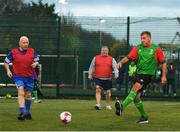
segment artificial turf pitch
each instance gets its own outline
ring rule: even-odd
[[[139,114],[133,103],[126,108],[123,112],[122,118],[115,115],[114,101],[112,101],[113,110],[105,110],[105,101],[102,101],[102,105],[104,106],[102,110],[98,111],[94,109],[95,100],[64,99],[60,99],[42,100],[42,103],[32,103],[32,108],[31,112],[32,114],[33,120],[29,121],[30,120],[20,121],[17,120],[18,110],[17,99],[0,99],[0,131],[20,131],[45,131],[43,130],[50,131],[106,131],[138,131],[142,130],[145,131],[162,130],[160,131],[180,130],[180,111],[179,113],[180,107],[180,102],[170,101],[171,102],[165,101],[143,101],[145,108],[149,115],[149,124],[137,124],[136,122],[139,117]],[[64,111],[68,111],[72,113],[72,119],[71,123],[67,124],[62,123],[59,118],[59,114]]]

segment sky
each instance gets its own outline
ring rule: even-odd
[[[137,17],[175,17],[180,16],[180,0],[67,0],[68,4],[66,5],[61,6],[58,1],[59,0],[41,0],[46,3],[46,2],[50,4],[55,3],[56,7],[56,12],[60,12],[62,9],[63,14],[65,14],[69,12],[73,14],[75,16],[93,16],[112,17],[124,17],[128,16]],[[34,1],[39,1],[37,0],[31,0]],[[30,0],[25,0],[28,1],[32,1]]]

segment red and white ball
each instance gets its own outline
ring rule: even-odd
[[[66,124],[71,122],[72,116],[73,115],[69,112],[65,111],[61,113],[60,115],[60,119],[63,123],[67,123]]]

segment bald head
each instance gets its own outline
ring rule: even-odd
[[[27,50],[27,49],[29,45],[29,40],[27,36],[21,36],[19,40],[19,44],[20,48],[24,49],[22,50]]]

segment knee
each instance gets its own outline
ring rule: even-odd
[[[141,101],[141,93],[138,93],[134,100],[134,103],[139,101],[140,99]]]
[[[135,87],[133,87],[132,90],[136,92],[138,92],[139,89]]]
[[[18,96],[24,97],[24,93],[23,92],[19,92],[21,93],[18,93]]]
[[[138,97],[137,97],[133,100],[135,104],[138,102],[139,102],[140,98]]]
[[[27,92],[25,92],[25,99],[31,99],[31,92],[29,91]]]
[[[100,93],[101,91],[100,87],[98,86],[96,86],[96,93]]]
[[[143,85],[139,83],[135,83],[133,86],[132,90],[136,92],[138,92],[143,86]]]
[[[104,93],[106,96],[111,97],[111,91],[110,90],[106,90]]]
[[[22,89],[18,89],[18,96],[24,97],[24,90]]]

